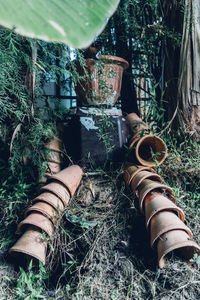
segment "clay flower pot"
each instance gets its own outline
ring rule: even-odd
[[[163,163],[167,156],[167,149],[166,145],[163,140],[159,137],[155,135],[152,135],[148,134],[150,135],[145,135],[142,137],[138,136],[138,135],[134,138],[133,138],[129,147],[130,151],[130,156],[136,155],[135,156],[135,157],[140,164],[146,166],[152,167],[155,166],[160,165]]]
[[[138,187],[143,181],[144,180],[148,178],[149,179],[160,182],[163,182],[163,180],[161,176],[155,173],[147,171],[140,171],[140,172],[136,174],[133,178],[131,182],[131,187],[132,191],[135,191]]]
[[[62,183],[58,182],[51,182],[40,189],[40,191],[45,192],[50,192],[57,196],[63,203],[64,206],[67,206],[70,199],[70,194],[68,190]],[[52,179],[53,175],[49,178]]]
[[[98,106],[102,105],[113,106],[116,102],[119,96],[121,88],[122,78],[123,72],[129,65],[127,61],[119,57],[107,55],[102,55],[98,57],[98,60],[90,59],[86,59],[86,68],[88,72],[89,78],[82,80],[75,86],[75,90],[80,100],[87,106]],[[87,77],[83,67],[81,66],[79,61],[75,61],[76,68],[79,74],[79,75]]]
[[[42,235],[42,234],[39,229],[33,226],[29,226],[27,230],[26,231],[9,251],[9,253],[13,256],[19,257],[18,260],[19,261],[21,256],[23,255],[27,256],[27,255],[40,261],[44,264],[45,264],[46,259],[46,255],[47,243]]]
[[[149,128],[148,127],[136,113],[131,113],[126,116],[126,120],[127,120],[131,129],[131,130],[134,134],[138,132],[149,130]]]
[[[131,182],[134,177],[135,176],[140,172],[145,170],[146,171],[154,172],[155,173],[154,169],[153,169],[149,167],[142,166],[136,165],[131,165],[127,167],[126,168],[124,172],[124,180],[127,186],[129,186]]]
[[[157,213],[151,220],[150,229],[151,243],[151,247],[153,247],[157,239],[163,234],[169,231],[174,230],[185,230],[190,237],[192,237],[192,233],[190,229],[182,222],[174,212],[168,211],[164,211]]]
[[[53,175],[51,174],[55,174],[59,172],[60,172],[61,168],[61,163],[59,162],[55,162],[49,161],[47,165],[47,173]]]
[[[45,148],[50,149],[48,150],[52,150],[58,152],[62,152],[62,144],[61,140],[55,137],[51,137],[53,138],[50,140],[51,141],[45,144]]]
[[[38,212],[42,214],[49,219],[54,223],[55,223],[56,219],[56,210],[50,205],[44,202],[37,202],[25,211],[25,217],[31,213],[36,212]]]
[[[17,228],[17,229],[19,233],[24,233],[22,232],[26,231],[28,225],[33,225],[47,233],[47,235],[49,235],[51,237],[53,233],[53,224],[48,218],[43,215],[39,213],[35,212],[36,213],[32,213],[26,217],[23,221],[20,222]]]
[[[58,211],[62,211],[64,208],[64,204],[60,198],[59,198],[54,194],[50,192],[45,192],[41,194],[32,200],[33,203],[40,201],[42,201],[49,204]]]
[[[181,220],[183,223],[185,219],[185,217],[184,212],[178,207],[170,200],[166,197],[164,196],[160,193],[148,193],[146,197],[145,198],[145,211],[146,227],[148,228],[150,224],[151,219],[159,212],[165,211],[165,210],[174,212],[175,213],[176,213]]]
[[[145,179],[141,184],[138,189],[139,201],[140,209],[142,213],[144,210],[144,201],[147,194],[155,190],[155,191],[158,189],[166,191],[168,193],[169,197],[174,203],[176,202],[175,197],[174,193],[173,195],[173,190],[168,186],[167,185],[152,181],[153,180]]]
[[[50,177],[50,181],[55,180],[61,183],[69,190],[70,194],[70,195],[72,198],[78,186],[79,185],[83,175],[83,172],[81,168],[77,165],[73,165],[63,170],[55,175],[53,175]]]
[[[179,252],[181,256],[188,260],[192,258],[195,253],[196,253],[200,254],[200,246],[199,246],[193,241],[191,239],[185,230],[173,230],[163,234],[159,239],[157,244],[158,258],[158,263],[160,268],[164,267],[166,262],[165,257],[168,253],[176,249],[179,249]]]

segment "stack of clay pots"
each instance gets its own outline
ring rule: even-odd
[[[28,258],[35,258],[45,264],[47,245],[47,241],[52,237],[54,230],[54,226],[58,219],[58,217],[68,204],[70,199],[74,194],[81,180],[83,173],[82,169],[77,165],[73,165],[50,177],[49,178],[48,184],[41,188],[39,196],[32,200],[33,205],[25,211],[25,219],[18,224],[18,232],[22,234],[21,238],[17,242],[9,251],[13,255],[25,256]]]
[[[178,207],[176,205],[175,197],[171,188],[163,183],[163,179],[152,169],[150,167],[131,165],[126,168],[124,174],[124,179],[127,185],[131,187],[132,191],[135,193],[139,200],[138,204],[141,212],[145,215],[146,227],[150,234],[151,248],[157,249],[158,257],[158,263],[160,268],[165,267],[165,256],[170,252],[179,249],[180,255],[187,259],[192,258],[195,252],[200,252],[200,248],[192,239],[192,232],[184,223],[185,219],[184,212]]]
[[[46,171],[43,177],[39,179],[40,184],[41,183],[45,183],[47,180],[49,176],[56,174],[59,172],[60,172],[62,164],[62,144],[61,140],[55,137],[53,137],[50,141],[49,143],[45,144],[45,149],[47,161],[47,166]]]
[[[154,134],[150,134],[150,130],[146,124],[138,117],[136,113],[129,113],[126,117],[131,129],[132,136],[129,147],[129,161],[136,162],[142,165],[151,167],[162,164],[166,158],[167,154],[167,149],[166,145],[162,139]]]

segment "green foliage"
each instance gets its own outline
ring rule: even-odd
[[[31,261],[28,268],[28,272],[27,272],[22,268],[20,266],[20,275],[18,279],[16,290],[17,300],[22,300],[27,299],[33,300],[42,299],[46,299],[46,297],[44,294],[44,288],[43,284],[44,280],[48,278],[48,277],[42,263],[40,263],[39,271],[35,271],[33,267],[32,260]]]
[[[69,0],[36,0],[33,2],[20,0],[16,0],[14,4],[12,0],[5,1],[1,0],[0,3],[0,24],[11,29],[15,28],[15,32],[28,37],[41,39],[46,41],[57,42],[63,42],[70,46],[78,48],[89,46],[97,34],[98,35],[103,29],[107,20],[113,13],[117,7],[119,0],[106,0],[102,1],[96,0],[91,1],[89,0],[83,1],[77,0],[72,2]]]

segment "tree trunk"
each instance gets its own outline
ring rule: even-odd
[[[200,135],[200,0],[186,0],[183,32],[181,48],[180,55],[179,74],[178,91],[178,95],[179,105],[177,115],[178,122],[181,127],[184,131]]]

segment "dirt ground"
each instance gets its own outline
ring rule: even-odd
[[[149,235],[145,228],[144,217],[137,208],[137,200],[125,186],[121,172],[118,171],[111,176],[102,172],[101,174],[89,174],[85,176],[69,208],[64,211],[60,226],[55,229],[54,239],[50,246],[51,250],[49,254],[46,269],[50,278],[41,282],[44,287],[42,294],[44,299],[69,299],[104,300],[111,299],[124,300],[151,299],[168,300],[172,299],[195,300],[200,299],[200,278],[199,265],[195,263],[189,264],[172,254],[168,256],[166,268],[162,269],[158,268],[156,251],[151,249],[149,241]],[[0,299],[22,299],[15,296],[16,280],[19,270],[13,267],[13,263],[3,255],[0,267],[1,281]],[[185,205],[184,191],[178,198],[178,204],[184,209],[188,223],[193,232],[196,243],[200,242],[199,231],[199,211],[198,207],[191,208]],[[27,297],[26,299],[38,299]]]

